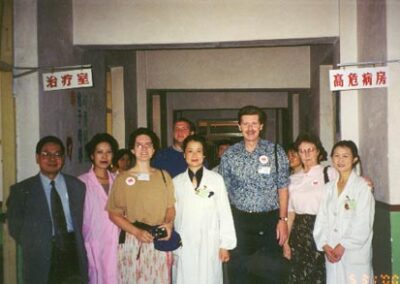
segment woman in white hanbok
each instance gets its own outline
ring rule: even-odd
[[[232,215],[223,178],[218,174],[203,167],[205,142],[201,137],[193,135],[186,138],[183,147],[188,169],[173,179],[175,189],[176,207],[175,229],[181,236],[183,246],[174,252],[175,262],[174,282],[179,284],[188,283],[202,283],[206,284],[223,283],[222,263],[229,261],[229,250],[236,248],[236,237]]]
[[[333,164],[340,176],[326,185],[327,189],[327,193],[321,205],[317,216],[313,234],[318,249],[325,252],[326,260],[327,283],[374,283],[372,265],[372,243],[374,214],[375,202],[370,188],[364,178],[358,176],[353,169],[355,165],[359,162],[359,157],[356,145],[351,141],[340,141],[333,147],[331,156]]]

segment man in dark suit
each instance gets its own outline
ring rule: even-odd
[[[76,178],[62,173],[61,170],[64,164],[64,155],[65,149],[61,140],[53,136],[46,136],[39,141],[36,147],[36,161],[40,169],[39,174],[22,181],[12,186],[7,203],[8,210],[7,215],[10,234],[22,248],[23,260],[23,274],[25,283],[45,284],[50,283],[84,283],[88,282],[87,259],[82,234],[83,209],[86,189],[84,184]]]

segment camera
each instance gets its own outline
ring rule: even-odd
[[[151,230],[151,233],[155,240],[157,240],[163,238],[167,236],[167,232],[165,228],[163,227],[156,227]]]

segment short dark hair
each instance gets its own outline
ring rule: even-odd
[[[189,120],[189,119],[182,117],[181,118],[174,120],[173,125],[174,128],[176,124],[176,123],[180,122],[184,122],[188,124],[189,125],[189,129],[191,132],[195,132],[196,130],[194,123]]]
[[[357,161],[352,165],[353,169],[360,161],[360,158],[358,152],[357,146],[356,145],[353,141],[349,140],[344,140],[337,142],[333,147],[331,153],[331,157],[333,157],[334,152],[337,147],[344,147],[350,149],[350,150],[352,154],[353,158],[357,158]]]
[[[128,155],[132,162],[133,160],[133,156],[132,152],[128,149],[122,148],[117,151],[113,158],[113,163],[112,161],[113,166],[117,166],[118,165],[118,161],[125,155]]]
[[[252,105],[248,105],[241,108],[238,113],[238,122],[240,125],[242,116],[247,115],[258,115],[259,119],[259,121],[261,124],[265,124],[266,119],[266,115],[264,111],[260,108]]]
[[[65,152],[65,147],[63,143],[58,137],[54,136],[45,136],[39,140],[36,146],[36,154],[40,154],[41,151],[45,144],[52,143],[60,146],[62,154],[63,156]]]
[[[286,148],[286,153],[288,153],[292,151],[294,152],[298,152],[298,149],[296,147],[294,142],[292,143],[290,143]]]
[[[318,161],[318,163],[322,161],[326,161],[328,156],[327,152],[324,148],[318,136],[311,133],[301,133],[297,138],[295,142],[295,147],[296,151],[298,151],[299,145],[304,142],[308,142],[309,143],[314,144],[319,152]]]
[[[97,145],[104,142],[109,144],[111,148],[113,154],[114,156],[118,149],[118,143],[115,138],[111,135],[107,133],[96,133],[92,138],[85,146],[85,149],[88,156],[91,161],[93,162],[91,157],[94,153]]]
[[[183,142],[182,148],[184,152],[185,151],[187,146],[190,143],[188,142],[192,142],[192,141],[201,143],[203,148],[203,155],[206,156],[207,150],[207,145],[206,141],[203,136],[197,135],[189,135],[188,138],[187,136]]]
[[[148,128],[147,128],[142,127],[137,129],[130,134],[128,146],[129,146],[129,149],[134,149],[136,138],[141,135],[145,135],[149,137],[151,139],[155,152],[158,151],[158,150],[160,146],[159,138],[157,136],[153,131]]]

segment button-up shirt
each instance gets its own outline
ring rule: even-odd
[[[65,180],[62,174],[59,173],[54,180],[56,189],[60,197],[66,219],[67,228],[69,232],[73,231],[72,217],[71,216],[70,210],[68,193],[66,185]],[[51,180],[46,176],[41,173],[40,172],[40,177],[45,194],[47,202],[49,207],[50,214],[52,217],[51,201],[50,197],[51,191],[51,183],[50,185]],[[54,232],[54,225],[53,227],[53,234]],[[53,216],[52,219],[53,221]]]
[[[289,181],[289,165],[287,157],[281,146],[277,145],[278,172],[276,168],[275,157],[275,144],[269,141],[260,139],[254,151],[248,152],[243,141],[236,144],[228,148],[225,152],[221,160],[219,167],[219,173],[223,176],[229,196],[231,204],[238,209],[247,212],[268,212],[279,208],[279,202],[278,189],[287,188]]]

